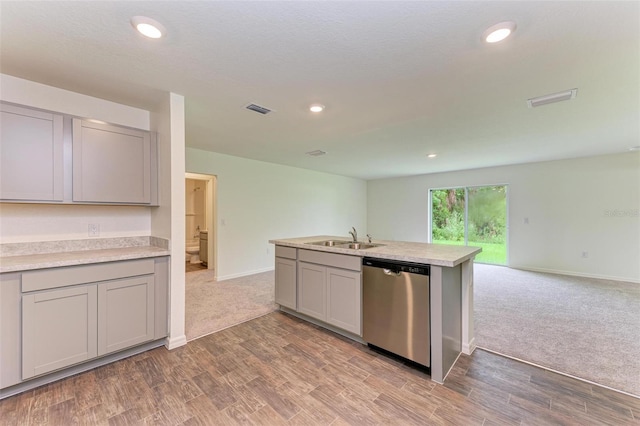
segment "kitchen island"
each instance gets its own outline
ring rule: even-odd
[[[431,362],[429,366],[432,379],[441,384],[461,352],[469,354],[474,350],[473,321],[473,259],[482,249],[477,247],[442,245],[422,243],[374,240],[371,246],[363,245],[357,249],[347,247],[351,240],[346,237],[320,236],[269,240],[276,245],[276,300],[281,310],[315,323],[363,343],[362,334],[362,261],[363,257],[393,260],[428,265],[430,269],[430,320]],[[333,241],[332,246],[324,245],[323,241]]]

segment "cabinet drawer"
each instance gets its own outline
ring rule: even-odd
[[[292,247],[290,247],[280,246],[276,245],[275,252],[275,256],[278,257],[286,258],[295,260],[297,257],[297,249]]]
[[[362,258],[357,256],[353,256],[309,250],[300,249],[298,252],[298,259],[301,261],[312,263],[357,271],[361,271],[362,262]]]
[[[68,286],[142,275],[150,274],[154,274],[154,258],[119,262],[113,262],[80,266],[67,267],[25,272],[22,275],[22,292],[28,292]]]

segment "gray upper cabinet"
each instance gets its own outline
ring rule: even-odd
[[[0,104],[0,200],[62,202],[64,197],[63,124],[63,115],[40,111],[7,104]]]
[[[113,125],[88,119],[75,118],[68,115],[0,102],[0,201],[19,203],[103,204],[158,206],[158,167],[156,134],[148,131]]]
[[[155,144],[151,140],[150,132],[94,122],[89,120],[73,119],[73,202],[143,204],[154,204],[152,173],[155,174]]]

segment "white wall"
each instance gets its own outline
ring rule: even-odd
[[[0,240],[5,243],[88,239],[88,224],[100,224],[100,238],[139,236],[151,235],[149,213],[145,208],[119,206],[113,207],[81,205],[14,204],[0,203]]]
[[[271,239],[299,237],[325,234],[349,237],[348,232],[353,225],[363,237],[366,233],[366,182],[362,180],[267,163],[189,148],[186,149],[186,169],[190,172],[217,175],[217,275],[219,280],[240,276],[272,269],[274,264],[274,247],[267,242]]]
[[[368,181],[368,229],[377,238],[426,242],[428,238],[428,192],[430,188],[500,184],[509,184],[509,267],[640,282],[640,218],[638,214],[640,206],[640,153],[631,152],[619,154],[577,159],[424,175],[403,178]],[[589,252],[587,259],[581,257],[583,251]],[[524,223],[524,217],[529,219],[529,225]]]
[[[0,203],[0,239],[3,243],[81,239],[89,238],[87,227],[89,223],[100,224],[100,237],[141,236],[150,235],[150,212],[148,207],[78,206],[37,204],[16,204]],[[87,118],[92,118],[116,124],[124,125],[148,130],[150,123],[150,112],[127,106],[10,76],[0,73],[0,100]]]

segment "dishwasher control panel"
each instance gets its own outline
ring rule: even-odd
[[[422,275],[430,275],[430,269],[429,265],[398,261],[386,259],[370,258],[365,257],[363,260],[363,266],[386,269],[396,272],[396,273],[403,272]]]

